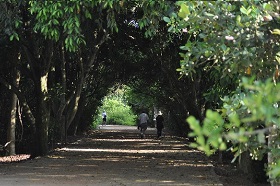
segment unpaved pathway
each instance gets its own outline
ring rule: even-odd
[[[34,159],[17,163],[5,164],[0,165],[0,186],[36,186],[40,185],[55,186],[57,185],[62,186],[88,186],[92,185],[105,186],[158,186],[171,186],[194,185],[198,186],[209,185],[223,185],[218,176],[213,170],[213,166],[209,159],[199,152],[188,147],[184,141],[166,134],[164,138],[159,140],[155,139],[155,129],[148,128],[146,139],[139,139],[136,127],[115,126],[111,125],[102,127],[98,130],[94,131],[80,139],[71,143],[66,148],[57,149],[48,156]]]

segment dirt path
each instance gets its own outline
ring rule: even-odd
[[[139,139],[136,127],[112,126],[113,125],[104,127],[89,134],[70,144],[66,148],[57,149],[48,156],[17,163],[5,164],[0,165],[0,186],[34,186],[42,185],[53,186],[57,185],[86,186],[94,185],[103,186],[143,186],[147,185],[151,186],[156,185],[165,186],[200,185],[225,185],[214,171],[213,166],[209,159],[199,152],[188,147],[184,141],[166,134],[164,138],[159,140],[155,139],[155,129],[148,128],[146,139]]]

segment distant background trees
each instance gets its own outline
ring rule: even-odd
[[[107,115],[107,124],[120,125],[136,125],[136,123],[138,115],[134,113],[131,107],[126,99],[125,94],[127,94],[129,87],[128,87],[124,85],[115,85],[114,87],[110,88],[110,92],[103,98],[102,103],[98,110],[98,114],[93,117],[94,118],[93,127],[97,129],[97,126],[102,124],[102,112],[105,111]]]

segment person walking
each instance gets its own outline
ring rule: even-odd
[[[164,117],[162,115],[161,111],[159,111],[158,116],[156,118],[156,122],[157,134],[157,138],[160,138],[162,135],[162,131],[164,127],[163,121],[164,123]]]
[[[139,116],[139,121],[138,130],[140,130],[140,136],[141,138],[145,138],[145,132],[147,129],[149,117],[148,116],[145,112],[144,110]]]
[[[105,111],[104,112],[103,110],[102,117],[102,126],[105,125],[106,127],[107,115]]]

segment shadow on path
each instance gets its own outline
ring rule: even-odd
[[[140,140],[138,132],[135,126],[131,127],[107,125],[108,126],[101,126],[99,130],[95,130],[73,142],[63,148],[57,149],[48,156],[22,162],[0,165],[0,185],[9,186],[19,186],[46,185],[50,186],[59,185],[84,186],[87,185],[116,186],[120,185],[135,186],[155,185],[164,186],[197,185],[222,185],[217,176],[213,171],[213,167],[208,158],[198,151],[189,148],[186,142],[167,134],[160,140],[156,139],[156,130],[153,128],[148,128],[146,138]]]

